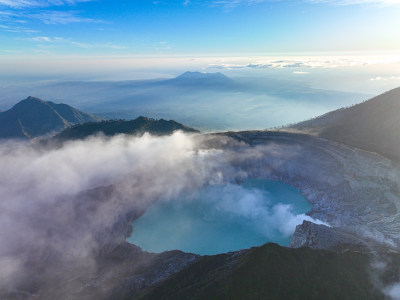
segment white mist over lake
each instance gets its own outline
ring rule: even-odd
[[[240,185],[233,184],[208,186],[199,190],[193,194],[187,195],[168,201],[160,201],[151,206],[143,216],[133,222],[133,232],[128,241],[150,252],[159,252],[176,249],[197,254],[210,255],[243,249],[261,245],[267,242],[274,242],[287,247],[296,226],[302,223],[304,219],[312,219],[304,214],[311,209],[311,205],[299,191],[293,187],[281,182],[262,179],[247,179]]]

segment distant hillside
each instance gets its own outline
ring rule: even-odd
[[[375,152],[395,161],[400,162],[400,88],[396,88],[360,104],[347,108],[337,110],[313,119],[290,126],[289,129],[304,132],[370,151]]]
[[[268,244],[242,252],[200,257],[198,261],[154,287],[146,289],[135,299],[182,300],[195,300],[210,299],[221,300],[240,299],[244,300],[285,299],[311,300],[328,299],[384,299],[383,295],[373,287],[369,279],[369,260],[367,254],[352,252],[346,252],[341,254],[324,250],[314,250],[307,248],[292,249],[281,247],[275,244]],[[126,299],[121,295],[120,299]]]
[[[186,72],[174,78],[163,81],[156,83],[158,85],[178,86],[183,88],[210,89],[221,89],[232,88],[236,89],[240,86],[233,80],[223,74],[219,72],[215,73],[187,72]]]
[[[18,103],[9,110],[0,113],[0,138],[32,138],[50,133],[52,132],[59,131],[72,125],[87,122],[91,122],[101,120],[101,118],[88,114],[82,112],[70,106],[63,104],[56,104],[52,102],[46,102],[40,99],[31,96]]]
[[[170,134],[177,130],[181,130],[185,132],[199,132],[196,130],[185,126],[172,120],[168,121],[162,119],[158,120],[147,118],[141,116],[134,120],[115,120],[96,122],[87,123],[70,127],[55,136],[55,138],[61,140],[82,139],[100,132],[107,136],[110,136],[118,134],[138,134],[148,132],[154,135],[163,135]]]

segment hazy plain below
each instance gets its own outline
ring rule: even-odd
[[[67,69],[65,60],[57,69],[47,70],[44,63],[42,71],[37,69],[39,61],[26,65],[23,77],[21,74],[23,66],[16,65],[13,70],[6,67],[0,73],[0,110],[6,110],[14,104],[30,95],[48,101],[66,103],[86,112],[94,113],[110,118],[135,118],[141,115],[148,117],[172,119],[205,132],[217,131],[273,128],[299,122],[322,114],[335,109],[356,104],[400,85],[399,60],[389,57],[359,56],[341,57],[343,56],[323,57],[302,56],[298,57],[185,58],[177,59],[121,59],[102,63],[107,70],[99,69],[99,61],[93,60],[81,65],[73,59]]]

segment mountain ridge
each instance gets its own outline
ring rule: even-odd
[[[305,248],[294,249],[282,247],[272,243],[268,243],[262,246],[240,251],[210,256],[203,256],[193,263],[160,283],[146,288],[134,299],[148,300],[155,299],[172,299],[176,300],[199,299],[290,299],[385,299],[384,295],[370,283],[368,270],[369,258],[365,253],[347,251],[343,253]],[[395,259],[399,259],[399,255],[391,255]],[[130,297],[120,297],[126,299]]]
[[[213,73],[204,73],[196,71],[196,72],[187,71],[173,78],[158,82],[158,84],[165,85],[172,85],[180,87],[189,88],[198,88],[221,89],[229,87],[230,88],[237,88],[237,84],[234,80],[223,74],[219,72]]]
[[[141,116],[133,120],[108,120],[97,122],[89,122],[69,127],[65,129],[54,137],[57,140],[68,140],[83,139],[93,135],[101,133],[107,136],[113,136],[119,134],[141,134],[145,132],[155,135],[161,135],[172,134],[174,131],[179,130],[190,133],[199,133],[199,131],[172,120],[168,120],[160,119],[158,120]]]
[[[309,134],[376,153],[394,161],[400,162],[400,86],[361,103],[346,108],[342,108],[325,114],[318,117],[289,126],[283,129],[286,130]]]
[[[76,124],[85,122],[102,120],[99,117],[82,112],[66,104],[58,104],[51,102],[47,102],[32,96],[30,96],[16,104],[10,109],[0,113],[0,138],[16,138],[29,139],[55,132]]]

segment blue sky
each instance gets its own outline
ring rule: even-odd
[[[62,0],[0,0],[0,55],[26,56],[39,55],[111,55],[164,55],[168,56],[197,55],[264,55],[284,53],[305,53],[385,51],[400,51],[400,0],[207,0],[203,1],[191,0],[156,1]]]

